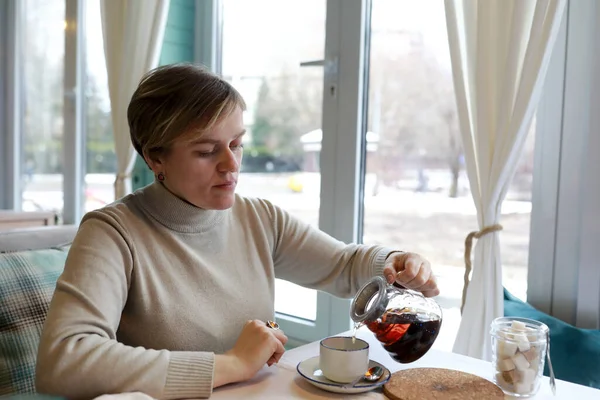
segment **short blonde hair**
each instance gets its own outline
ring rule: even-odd
[[[159,67],[146,74],[141,80],[130,101],[127,112],[131,141],[136,151],[143,157],[155,157],[168,151],[174,142],[179,139],[196,138],[219,123],[238,107],[245,111],[246,106],[242,97],[232,85],[220,77],[212,73],[202,66],[190,64],[172,64]]]

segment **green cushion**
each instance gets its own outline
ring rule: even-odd
[[[30,393],[35,393],[35,366],[39,341],[49,304],[55,289],[57,279],[63,270],[68,250],[68,246],[62,248],[6,253],[0,254],[0,320],[0,396]]]
[[[559,379],[600,389],[600,330],[581,329],[546,314],[536,309],[531,305],[520,300],[504,289],[504,314],[508,317],[521,317],[533,319],[542,322],[548,326],[550,331],[550,353],[555,376]],[[546,364],[544,374],[548,376],[548,368]]]

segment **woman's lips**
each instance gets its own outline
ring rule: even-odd
[[[225,189],[227,190],[234,189],[236,185],[236,183],[235,181],[231,181],[219,185],[215,185],[214,187],[220,189]]]

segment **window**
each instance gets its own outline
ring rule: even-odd
[[[223,0],[223,28],[222,73],[241,93],[248,105],[244,117],[247,130],[244,157],[238,191],[242,195],[265,198],[282,207],[295,216],[314,225],[318,225],[320,197],[320,172],[318,162],[321,138],[321,121],[323,68],[300,68],[301,61],[322,59],[324,55],[325,15],[325,0],[298,1],[259,0],[249,1]],[[275,311],[314,321],[316,317],[317,292],[278,279],[276,286]]]
[[[468,233],[478,228],[476,214],[465,168],[455,102],[443,1],[421,2],[393,0],[372,0],[371,12],[367,103],[368,107],[364,149],[365,154],[362,238],[363,243],[392,246],[420,253],[432,262],[443,293],[438,299],[445,309],[444,333],[438,343],[440,347],[451,348],[459,322],[464,270],[464,239]],[[322,149],[323,131],[317,123],[322,99],[323,69],[321,65],[324,16],[316,17],[318,8],[305,6],[305,10],[298,10],[290,3],[259,1],[243,3],[225,0],[223,18],[223,73],[241,92],[248,102],[246,121],[249,132],[239,189],[241,194],[268,198],[297,216],[316,225],[323,195],[320,191],[321,162],[333,155]],[[523,299],[526,295],[534,137],[531,133],[503,208],[501,244],[504,257],[504,286]],[[313,295],[288,283],[278,282],[276,309],[280,312],[314,320]],[[336,207],[350,208],[345,199],[337,198]],[[298,68],[302,61],[317,61],[309,64],[317,68]],[[342,131],[343,140],[351,141],[354,132]],[[297,299],[310,299],[308,307],[302,307]],[[349,90],[339,76],[339,91]],[[331,3],[326,11],[339,12],[342,6],[338,9]],[[290,159],[298,163],[290,172]],[[284,11],[295,18],[283,18]],[[340,116],[322,115],[334,119]],[[256,43],[270,43],[257,47]]]
[[[21,139],[21,167],[22,207],[23,211],[54,211],[60,214],[63,208],[62,179],[63,141],[63,93],[65,26],[65,1],[25,0],[21,7],[23,46],[17,50],[21,52],[19,56],[23,64],[23,78],[21,95],[23,107],[23,129]]]
[[[85,33],[86,62],[85,103],[85,120],[86,152],[85,163],[86,167],[85,184],[84,209],[85,212],[102,207],[114,200],[114,184],[117,168],[111,117],[106,67],[100,11],[100,0],[86,0],[85,5],[86,20]]]
[[[26,211],[47,210],[62,214],[64,198],[63,172],[65,157],[63,146],[65,124],[64,117],[65,25],[66,5],[65,1],[26,0],[21,7],[24,45],[20,56],[24,66],[23,90],[24,116],[23,124],[21,165],[22,179],[22,208]],[[84,88],[84,132],[86,146],[85,163],[85,191],[82,199],[84,212],[98,208],[114,200],[114,184],[116,164],[103,44],[99,0],[90,0],[80,4],[85,5],[85,78],[82,84]],[[81,95],[76,91],[73,96]]]
[[[444,309],[445,319],[441,337],[436,344],[451,349],[459,322],[464,270],[464,239],[469,232],[478,229],[475,209],[464,164],[454,93],[443,0],[420,2],[406,0],[373,0],[371,27],[368,128],[364,199],[363,241],[367,243],[392,245],[421,254],[430,260],[438,277],[442,293],[438,300]],[[533,162],[534,135],[530,133],[522,158],[503,206],[501,223],[504,227],[500,237],[503,259],[504,285],[522,299],[526,297]]]
[[[372,0],[372,14],[366,157],[363,234],[363,242],[405,246],[429,256],[440,276],[443,293],[440,299],[450,314],[457,310],[462,285],[464,236],[477,227],[457,135],[450,71],[442,0],[429,1],[427,13],[422,2],[403,0]],[[359,25],[356,15],[347,13],[360,2],[255,0],[251,2],[223,0],[223,72],[243,94],[250,105],[245,117],[249,130],[245,165],[240,185],[241,194],[260,193],[310,223],[317,224],[326,199],[318,191],[325,163],[336,155],[325,151],[323,166],[319,162],[323,135],[319,120],[332,117],[321,113],[323,71],[321,67],[299,68],[300,62],[323,60],[325,33],[342,31],[330,28],[339,22],[346,30]],[[20,183],[16,186],[24,210],[63,210],[63,95],[65,52],[65,0],[13,0],[19,4],[22,45],[17,48],[21,77],[19,98],[23,113],[20,133]],[[556,220],[546,233],[547,215],[567,215],[561,221],[574,221],[578,208],[565,205],[582,201],[576,183],[567,177],[580,157],[580,149],[573,146],[572,130],[583,136],[585,130],[569,126],[571,140],[557,141],[560,145],[544,145],[543,167],[537,167],[536,176],[556,174],[543,180],[545,189],[563,182],[554,203],[548,199],[555,191],[546,189],[538,198],[544,198],[544,211],[537,207],[538,219],[533,222],[539,249],[557,246],[556,256],[541,257],[542,251],[534,251],[531,272],[541,279],[536,291],[536,306],[550,308],[552,301],[547,287],[553,285],[554,302],[570,313],[572,296],[555,296],[562,285],[573,293],[575,286],[569,283],[579,275],[561,267],[579,245],[578,232],[558,229]],[[96,208],[112,200],[115,163],[110,143],[112,137],[99,14],[99,0],[77,2],[86,5],[86,102],[84,107],[86,134],[85,211]],[[526,291],[533,158],[535,122],[503,208],[501,239],[505,287],[524,299]],[[563,28],[561,54],[556,54],[553,70],[568,64],[574,72],[556,71],[549,103],[539,122],[538,142],[547,143],[550,127],[562,132],[563,121],[580,120],[581,106],[563,107],[565,85],[589,87],[585,72],[593,53],[576,43],[592,43],[585,30],[595,22],[588,3],[569,2],[571,17],[569,41]],[[280,295],[278,310],[314,319],[315,292],[291,292],[286,306]],[[192,54],[190,40],[179,41],[181,30],[175,30],[171,40],[186,47],[186,54]],[[297,297],[309,300],[307,310],[294,309]],[[339,177],[337,173],[328,175],[329,183]],[[349,209],[342,195],[335,199]],[[346,52],[360,41],[343,46]],[[576,93],[574,99],[589,98]]]

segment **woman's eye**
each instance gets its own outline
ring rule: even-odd
[[[214,150],[211,151],[197,151],[196,154],[200,157],[208,157],[216,153],[215,152]]]
[[[199,157],[210,157],[215,155],[220,151],[219,148],[215,147],[215,148],[208,150],[210,149],[204,149],[195,151],[195,154]],[[236,144],[232,143],[229,147],[231,150],[236,151],[243,149],[243,144],[239,143]]]

